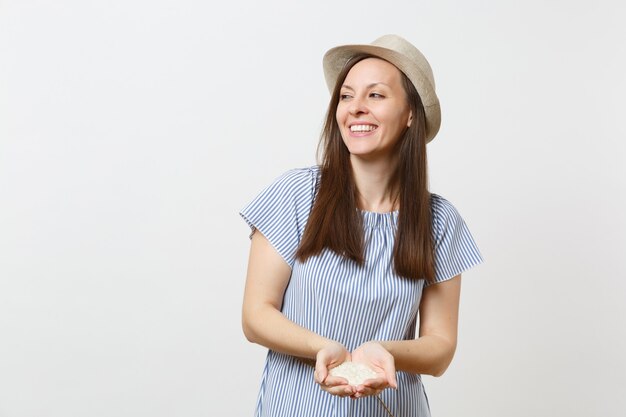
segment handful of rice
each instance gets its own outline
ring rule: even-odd
[[[332,376],[344,378],[348,381],[349,385],[356,386],[361,385],[366,380],[376,378],[377,374],[371,369],[364,364],[348,361],[330,370],[329,374]]]

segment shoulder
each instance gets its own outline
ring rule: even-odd
[[[460,217],[460,216],[455,206],[449,201],[443,197],[437,194],[431,193],[431,208],[434,222],[438,222],[453,218]]]
[[[295,259],[295,254],[309,216],[316,186],[319,169],[315,167],[309,167],[289,170],[277,178],[246,206],[239,213],[253,230],[259,230],[283,258],[288,265],[292,266]]]
[[[267,208],[275,206],[278,207],[288,205],[308,206],[315,193],[319,171],[317,166],[308,167],[292,169],[285,172],[276,178],[260,192],[257,196],[243,211],[248,211],[251,207],[255,207],[259,206]]]
[[[435,255],[435,281],[439,282],[449,279],[482,262],[482,256],[466,224],[454,205],[444,198],[436,194],[431,194],[432,218]]]
[[[285,172],[275,179],[264,191],[264,193],[275,194],[283,198],[288,198],[303,199],[307,200],[314,195],[317,186],[319,174],[319,167],[315,166],[291,169]]]
[[[437,242],[447,229],[458,227],[464,223],[462,218],[455,206],[449,201],[440,195],[432,193],[431,196],[431,204],[432,216],[433,232]]]
[[[311,167],[297,168],[286,171],[275,180],[275,183],[279,183],[286,184],[294,186],[302,186],[316,182],[319,176],[320,170],[319,166],[309,166]]]

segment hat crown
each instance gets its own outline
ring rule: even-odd
[[[428,80],[434,89],[435,85],[433,73],[432,69],[425,57],[415,46],[400,36],[392,34],[384,35],[373,41],[371,45],[385,48],[396,52],[407,57]]]

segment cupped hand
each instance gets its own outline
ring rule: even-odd
[[[388,387],[397,388],[397,383],[394,357],[379,343],[371,341],[363,344],[352,352],[352,361],[361,363],[369,367],[377,374],[377,378],[368,379],[355,388],[355,392],[352,396],[357,398],[374,395],[377,395]]]
[[[329,370],[345,362],[351,360],[351,355],[344,346],[336,342],[331,342],[323,348],[317,353],[315,369],[315,380],[323,390],[331,394],[339,396],[353,396],[356,392],[355,387],[349,385],[346,379],[329,375]]]

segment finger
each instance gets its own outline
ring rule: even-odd
[[[330,394],[342,397],[351,396],[355,394],[354,388],[352,386],[348,385],[341,385],[329,387],[324,385],[320,385],[322,389]]]
[[[366,387],[363,387],[362,389],[354,393],[353,398],[361,398],[369,396],[374,396],[379,394],[383,391],[379,389],[374,389]]]
[[[324,381],[324,385],[329,386],[350,386],[348,382],[345,378],[328,375],[325,379]]]
[[[356,398],[364,397],[366,396],[377,395],[389,386],[387,380],[383,378],[376,378],[364,381],[360,386],[356,387]]]
[[[381,390],[384,389],[389,386],[387,379],[381,377],[379,378],[374,378],[366,380],[358,387],[364,387],[364,388]]]
[[[320,384],[324,382],[324,381],[328,375],[328,370],[325,365],[320,360],[316,361],[314,376],[316,382]]]
[[[395,365],[392,357],[388,360],[383,362],[383,369],[385,373],[390,386],[395,389],[397,389],[397,382]]]
[[[391,374],[389,380],[389,386],[393,388],[393,389],[397,389],[398,387],[397,380],[395,372]]]
[[[316,370],[314,373],[314,379],[316,383],[321,384],[324,382],[325,377],[323,372],[321,371]]]

